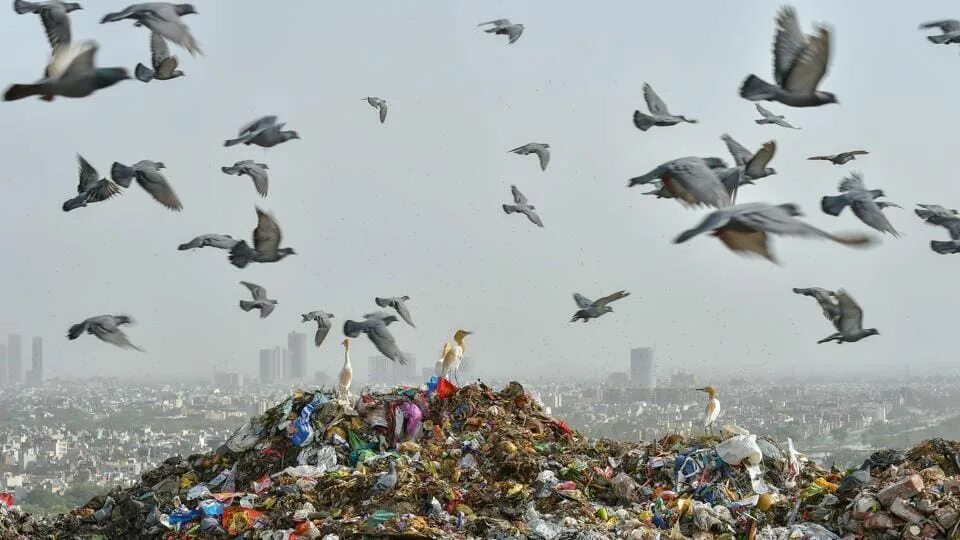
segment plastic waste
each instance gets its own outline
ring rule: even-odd
[[[532,503],[528,503],[524,515],[524,520],[531,533],[532,537],[544,540],[552,540],[556,538],[563,532],[563,528],[559,525],[544,520],[534,507]]]
[[[754,465],[759,465],[762,461],[762,452],[757,444],[755,435],[735,435],[717,445],[716,452],[723,461],[734,466],[739,465],[745,461],[749,464]]]
[[[210,498],[212,497],[212,493],[206,485],[202,484],[197,484],[189,489],[187,496],[187,500],[193,500]]]
[[[225,505],[221,502],[214,499],[209,499],[200,502],[198,506],[202,512],[207,517],[217,517],[222,516]]]
[[[312,503],[306,502],[293,514],[292,519],[295,521],[302,521],[306,520],[309,515],[315,512],[315,509]]]
[[[299,415],[293,424],[294,432],[290,437],[291,440],[296,446],[301,447],[312,441],[314,436],[314,431],[311,422],[311,417],[315,409],[330,400],[323,393],[317,393],[311,401],[302,408]]]

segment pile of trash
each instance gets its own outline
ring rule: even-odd
[[[277,540],[358,538],[633,539],[661,538],[673,540],[712,538],[762,540],[860,538],[956,538],[960,514],[960,443],[930,440],[905,453],[881,450],[854,471],[825,470],[803,457],[789,440],[784,444],[754,435],[734,425],[723,426],[720,436],[687,438],[675,434],[651,444],[586,439],[543,411],[536,399],[515,381],[498,393],[481,383],[457,388],[441,379],[421,388],[402,388],[343,399],[322,390],[297,393],[245,425],[212,454],[172,458],[143,475],[139,484],[95,498],[71,513],[40,521],[0,503],[0,538],[243,538]]]

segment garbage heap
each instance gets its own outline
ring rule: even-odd
[[[0,538],[258,538],[271,540],[357,538],[497,538],[501,539],[710,538],[765,540],[848,538],[958,538],[960,487],[960,443],[931,439],[905,453],[881,450],[853,471],[823,470],[796,451],[789,440],[783,445],[727,425],[718,437],[687,438],[674,434],[649,445],[583,438],[558,419],[551,418],[518,382],[496,392],[482,384],[456,388],[443,381],[423,389],[401,389],[340,400],[327,391],[298,392],[243,427],[213,454],[173,457],[144,475],[137,485],[98,497],[70,513],[41,521],[0,504]]]

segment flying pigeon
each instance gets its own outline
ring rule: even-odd
[[[817,301],[821,308],[826,319],[834,324],[840,318],[841,314],[839,304],[836,297],[836,292],[817,287],[810,288],[792,288],[794,293],[811,297]]]
[[[915,210],[916,214],[928,224],[936,226],[942,226],[947,230],[951,237],[951,241],[930,241],[931,249],[937,253],[942,254],[951,254],[960,253],[960,216],[956,210],[946,208],[939,205],[931,205],[919,204],[920,208]]]
[[[837,332],[817,342],[818,344],[833,341],[838,343],[851,342],[856,342],[873,335],[879,335],[879,331],[874,328],[865,329],[862,327],[863,311],[850,295],[842,289],[835,293],[841,315],[833,322]]]
[[[248,175],[253,181],[256,190],[261,196],[266,197],[268,193],[268,181],[267,164],[262,163],[258,163],[252,160],[237,161],[232,167],[220,167],[223,173],[231,175]]]
[[[927,36],[927,39],[934,44],[943,44],[948,45],[954,43],[960,43],[960,21],[951,19],[939,20],[926,23],[920,25],[919,29],[939,28],[944,33],[937,35]]]
[[[544,226],[539,216],[535,211],[535,206],[529,205],[526,197],[519,191],[515,185],[511,185],[511,190],[515,205],[502,204],[502,208],[506,214],[521,213],[525,215],[533,223],[540,227]]]
[[[369,105],[375,108],[379,109],[379,116],[381,124],[385,122],[388,110],[387,102],[384,100],[377,97],[368,97],[364,99]]]
[[[254,309],[259,309],[260,313],[260,318],[263,319],[270,315],[274,310],[278,302],[267,298],[267,293],[264,288],[256,284],[240,280],[240,284],[248,288],[252,296],[252,301],[239,300],[239,306],[243,311],[248,312]]]
[[[393,490],[398,482],[397,473],[395,463],[392,459],[389,463],[389,468],[388,472],[378,477],[378,478],[375,484],[371,489],[371,493],[380,493]]]
[[[229,261],[238,268],[245,268],[250,262],[267,263],[276,262],[296,252],[291,248],[279,248],[282,237],[280,228],[274,217],[257,207],[256,211],[259,223],[253,232],[253,249],[242,239],[230,250]]]
[[[364,332],[380,353],[394,362],[398,362],[402,365],[406,365],[407,361],[404,355],[400,350],[395,339],[386,327],[391,323],[395,322],[397,318],[384,312],[377,312],[364,315],[364,320],[359,322],[348,320],[344,322],[343,331],[346,336],[352,338],[357,337]]]
[[[130,78],[126,69],[118,67],[110,68],[95,68],[94,61],[99,45],[94,41],[86,41],[79,44],[64,45],[54,50],[43,79],[31,84],[13,84],[4,93],[4,101],[13,101],[39,95],[44,101],[53,101],[55,96],[78,98],[89,96],[96,91]]]
[[[727,147],[734,159],[736,166],[744,168],[745,183],[753,183],[752,180],[760,179],[767,176],[776,174],[776,170],[767,166],[774,156],[776,149],[776,144],[773,140],[763,144],[756,154],[752,153],[734,139],[729,134],[724,134],[721,138],[725,143]]]
[[[485,32],[500,35],[506,35],[509,37],[508,44],[512,44],[520,38],[524,30],[524,24],[512,24],[509,19],[498,19],[491,21],[480,23],[478,26],[492,25],[492,27],[484,30]]]
[[[784,115],[777,115],[764,108],[758,102],[755,106],[757,110],[764,118],[754,120],[756,123],[761,125],[766,124],[775,124],[786,128],[795,129],[800,129],[802,128],[795,127],[786,121]]]
[[[856,246],[868,245],[873,240],[868,236],[859,234],[845,235],[828,233],[796,218],[803,215],[798,206],[794,204],[773,205],[766,203],[755,202],[741,204],[717,210],[711,213],[697,226],[684,232],[675,239],[673,243],[682,243],[702,233],[711,232],[717,237],[730,249],[736,252],[756,253],[773,262],[777,262],[768,246],[768,234],[826,238],[845,245]]]
[[[90,203],[102,202],[121,192],[117,184],[105,178],[100,178],[98,173],[83,157],[78,154],[79,170],[79,176],[78,195],[72,199],[64,202],[62,207],[64,212],[87,206]]]
[[[881,232],[887,232],[899,237],[899,234],[881,211],[881,207],[875,198],[884,196],[884,192],[880,190],[867,190],[864,183],[862,174],[858,172],[853,172],[839,183],[840,195],[823,197],[821,203],[822,210],[829,215],[838,216],[846,206],[850,206],[854,214],[865,224]],[[883,206],[898,206],[891,203],[887,203]]]
[[[111,178],[125,189],[130,186],[131,180],[135,178],[138,184],[144,189],[158,202],[170,210],[177,211],[182,210],[182,204],[165,177],[159,170],[166,168],[164,163],[147,160],[142,160],[129,167],[115,161],[111,169]]]
[[[633,120],[635,126],[642,131],[646,131],[654,126],[660,126],[664,127],[671,126],[684,122],[694,124],[699,122],[694,119],[689,119],[682,115],[675,115],[670,113],[666,104],[658,95],[649,84],[645,83],[643,88],[645,100],[650,114],[641,113],[638,109],[634,111]]]
[[[307,322],[312,320],[317,322],[318,327],[315,336],[315,345],[319,348],[332,327],[331,320],[336,316],[322,311],[313,311],[302,315],[302,322]]]
[[[775,101],[793,107],[811,107],[839,102],[834,94],[816,90],[827,71],[830,58],[830,30],[824,27],[817,27],[817,34],[805,37],[800,28],[796,12],[792,7],[786,6],[781,9],[777,18],[777,29],[773,47],[775,84],[769,83],[752,74],[745,79],[740,89],[740,96],[751,101]]]
[[[132,318],[126,315],[102,315],[91,317],[80,323],[71,326],[67,335],[70,340],[75,340],[85,332],[95,336],[102,341],[123,348],[131,348],[144,353],[144,350],[130,343],[123,331],[119,327],[120,325],[133,324],[134,322]]]
[[[178,245],[178,250],[188,250],[197,248],[210,247],[227,250],[232,249],[239,241],[228,235],[212,234],[207,234],[196,237],[192,241]]]
[[[138,63],[135,69],[135,75],[138,80],[146,83],[152,80],[168,80],[180,77],[184,75],[182,71],[178,69],[178,61],[177,57],[171,55],[165,39],[158,32],[151,32],[150,38],[151,60],[152,70],[141,63]]]
[[[521,155],[537,154],[542,171],[545,171],[550,160],[550,145],[545,143],[527,143],[525,145],[509,150],[510,153]]]
[[[277,116],[265,116],[251,122],[241,127],[238,133],[238,138],[226,140],[224,146],[228,147],[241,143],[247,145],[254,144],[266,148],[272,147],[292,139],[300,139],[298,132],[291,130],[282,130],[286,123],[277,123]]]
[[[402,296],[400,297],[389,297],[385,298],[379,297],[375,297],[375,303],[382,308],[393,308],[407,324],[413,327],[416,327],[412,320],[411,314],[406,306],[405,302],[410,300],[410,296]]]
[[[705,161],[707,165],[718,177],[722,178],[729,173],[732,169],[728,167],[726,163],[720,158],[706,158]],[[648,183],[656,188],[651,191],[642,193],[645,195],[651,195],[660,198],[666,198],[671,199],[676,197],[665,187],[663,180],[654,180]],[[723,182],[725,188],[727,188],[729,193],[732,182]],[[747,183],[745,177],[737,178]]]
[[[660,180],[664,189],[683,204],[691,206],[706,205],[716,207],[722,207],[730,205],[730,193],[716,172],[717,169],[725,168],[726,164],[719,158],[684,157],[665,162],[650,172],[630,180],[628,186],[631,187]]]
[[[589,299],[578,293],[574,293],[573,297],[579,309],[573,316],[570,322],[575,322],[580,319],[585,323],[592,319],[599,317],[606,313],[613,312],[613,310],[608,304],[626,297],[631,293],[621,290],[599,299],[595,301]]]
[[[168,40],[179,45],[194,55],[203,54],[190,30],[182,20],[180,16],[198,13],[192,4],[175,4],[164,2],[150,2],[131,5],[121,11],[107,14],[101,20],[101,24],[128,19],[135,21],[135,26],[144,26]]]
[[[822,160],[829,161],[835,165],[841,165],[853,160],[855,160],[857,155],[867,155],[869,152],[861,150],[853,150],[855,151],[842,152],[838,154],[813,156],[808,158],[808,160]]]
[[[71,28],[68,14],[73,11],[83,9],[79,3],[67,2],[60,0],[51,0],[36,2],[31,2],[24,0],[15,0],[13,6],[16,13],[21,14],[33,13],[39,15],[52,49],[55,51],[71,43]]]

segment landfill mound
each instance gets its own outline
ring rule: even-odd
[[[824,470],[796,451],[789,440],[784,444],[749,434],[735,426],[724,426],[719,437],[685,438],[674,434],[650,445],[583,438],[561,421],[545,415],[537,400],[515,381],[497,393],[483,384],[455,388],[444,380],[423,389],[401,389],[340,400],[327,391],[299,392],[244,426],[213,454],[173,457],[144,475],[137,485],[95,498],[69,514],[41,520],[0,503],[0,538],[258,538],[265,539],[406,538],[593,539],[609,538],[732,539],[935,538],[956,539],[960,514],[960,443],[929,440],[904,453],[888,450],[874,453],[858,470]]]

